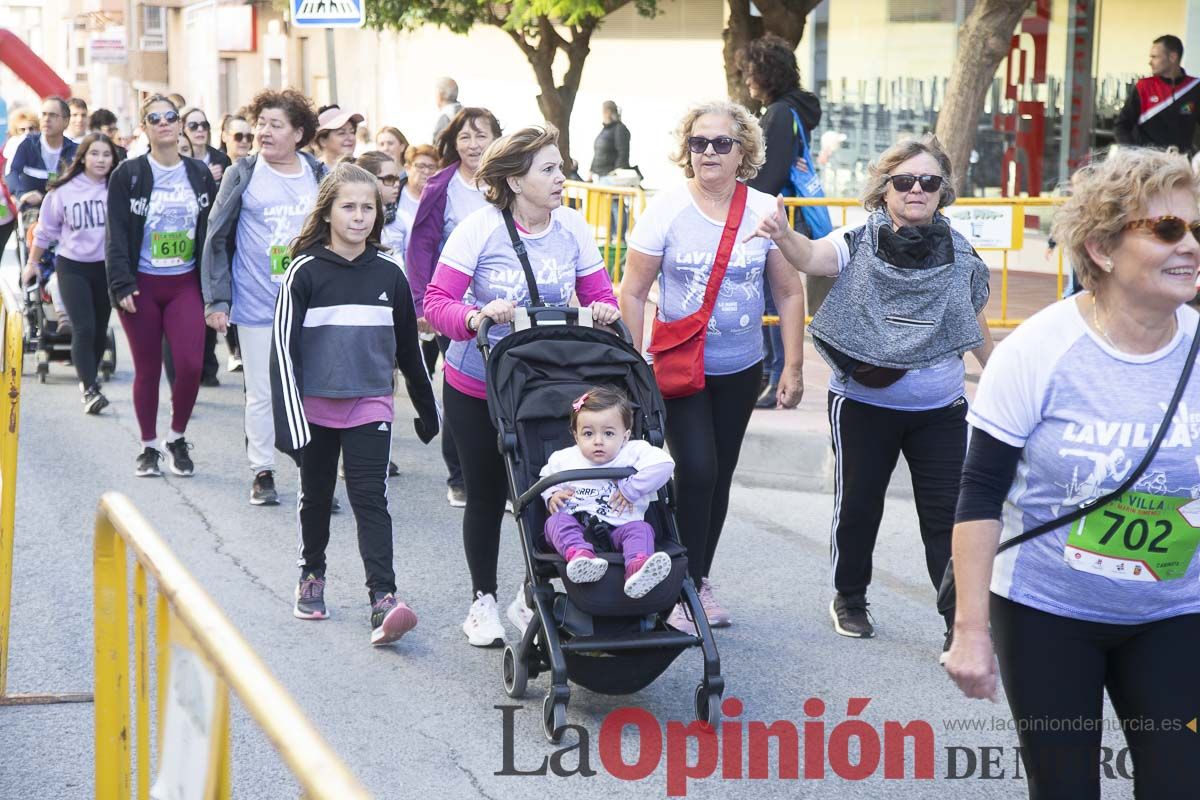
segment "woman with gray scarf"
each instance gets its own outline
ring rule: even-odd
[[[836,277],[833,286],[809,328],[818,351],[833,369],[828,399],[836,478],[831,554],[836,594],[829,608],[836,633],[858,639],[875,636],[865,594],[871,579],[873,553],[889,481],[901,452],[909,464],[930,581],[936,593],[949,558],[956,500],[967,439],[963,354],[970,350],[983,365],[994,346],[983,312],[988,296],[988,269],[968,242],[938,211],[955,201],[950,159],[933,136],[892,145],[872,166],[862,200],[871,217],[864,225],[839,229],[815,242],[790,229],[780,198],[777,214],[762,221],[755,235],[772,238],[792,265],[805,274]],[[947,647],[954,609],[940,609],[947,623]]]

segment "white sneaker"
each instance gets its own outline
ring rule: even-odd
[[[663,581],[671,573],[672,565],[670,557],[664,552],[659,551],[654,553],[644,561],[636,571],[627,578],[624,585],[624,591],[627,596],[635,599],[642,598]]]
[[[462,628],[472,646],[481,647],[503,646],[505,634],[494,595],[477,592],[476,599],[472,605]]]
[[[230,355],[227,361],[227,371],[231,373],[237,372],[242,370],[242,360],[236,356]]]
[[[524,585],[522,584],[516,596],[506,609],[506,616],[509,621],[519,632],[523,636],[527,627],[533,619],[533,611],[526,605],[524,597]]]
[[[587,583],[599,581],[608,570],[609,564],[605,559],[596,556],[588,557],[584,555],[577,555],[566,564],[566,576],[574,583]]]

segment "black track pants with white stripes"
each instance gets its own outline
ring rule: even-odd
[[[340,453],[344,469],[347,494],[356,521],[359,549],[366,574],[366,584],[371,593],[396,593],[393,563],[393,530],[386,497],[388,466],[392,435],[390,422],[373,422],[346,429],[324,427],[310,422],[311,440],[301,451],[300,462],[301,490],[299,500],[301,577],[311,572],[324,577],[326,565],[326,550],[330,536],[330,516]]]
[[[929,577],[936,592],[951,553],[951,534],[967,440],[966,401],[963,397],[946,407],[924,411],[898,411],[860,402],[829,392],[828,406],[835,460],[835,500],[831,539],[831,559],[835,589],[844,596],[865,593],[871,581],[873,554],[889,482],[901,452],[909,465]]]

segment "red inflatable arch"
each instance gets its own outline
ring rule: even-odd
[[[41,97],[56,95],[66,98],[70,95],[70,87],[36,54],[22,40],[9,30],[0,28],[0,62],[13,71],[15,75],[26,83]]]

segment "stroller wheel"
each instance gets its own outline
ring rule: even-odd
[[[721,696],[708,691],[703,683],[697,685],[694,697],[694,706],[697,721],[703,722],[716,729],[721,719],[721,712],[720,708]]]
[[[525,695],[529,675],[527,665],[517,658],[513,645],[506,645],[503,654],[502,663],[504,688],[506,693],[510,698],[519,699]]]
[[[543,705],[543,722],[544,732],[549,742],[553,744],[558,744],[562,737],[566,724],[566,704],[561,702],[554,702],[554,690],[552,689],[546,696]]]

